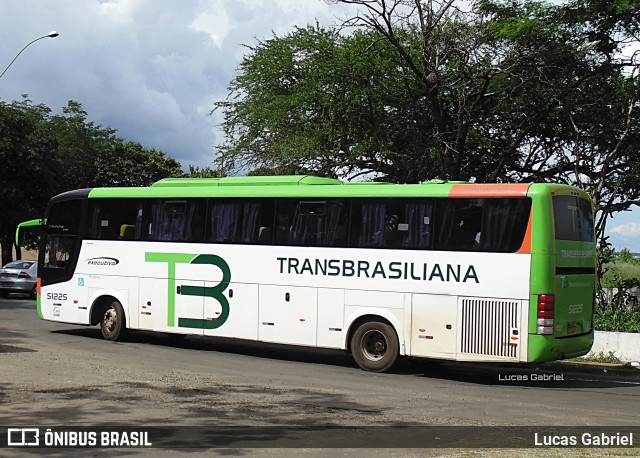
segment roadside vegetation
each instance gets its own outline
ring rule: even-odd
[[[623,362],[611,352],[607,356],[602,352],[596,355],[586,356],[572,359],[574,361],[595,362],[599,363],[612,364],[620,364]]]
[[[622,332],[640,332],[640,306],[637,299],[640,294],[640,259],[634,257],[628,249],[624,249],[609,261],[603,264],[604,273],[601,280],[602,287],[595,313],[594,324],[596,330]]]

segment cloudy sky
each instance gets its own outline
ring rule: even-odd
[[[245,51],[243,44],[252,46],[257,38],[269,37],[271,33],[284,34],[295,25],[305,25],[317,19],[326,24],[337,22],[346,9],[317,0],[66,0],[62,2],[39,0],[1,0],[0,5],[0,20],[2,35],[0,42],[0,65],[4,68],[25,44],[56,29],[60,37],[41,40],[28,47],[0,81],[0,98],[5,101],[18,99],[26,92],[35,103],[43,103],[58,111],[71,99],[80,102],[94,122],[116,128],[120,136],[164,151],[184,164],[208,166],[221,139],[216,127],[220,121],[219,115],[209,116],[214,101],[225,98],[227,86]]]
[[[0,72],[4,69],[25,44],[54,30],[60,33],[59,37],[42,39],[28,47],[0,80],[0,99],[6,102],[20,99],[24,93],[35,103],[43,103],[59,113],[69,100],[80,101],[92,122],[117,129],[119,136],[165,152],[185,165],[209,166],[215,154],[215,145],[223,142],[217,127],[221,119],[219,114],[210,115],[214,101],[224,99],[227,93],[226,88],[246,49],[241,45],[253,45],[257,39],[284,34],[295,25],[303,26],[316,21],[328,25],[340,22],[349,12],[345,6],[328,5],[322,0],[68,0],[61,2],[40,0],[1,0],[0,5],[0,22],[2,33],[0,44]],[[611,240],[617,248],[627,247],[640,253],[640,211],[619,215],[609,223]]]

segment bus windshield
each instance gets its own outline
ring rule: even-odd
[[[70,200],[53,204],[49,212],[49,217],[45,225],[44,234],[43,250],[40,254],[41,269],[40,276],[49,281],[55,281],[72,276],[72,258],[80,224],[80,214],[83,200]]]
[[[581,241],[590,242],[594,242],[594,234],[593,229],[594,225],[592,211],[590,202],[580,197],[568,195],[559,195],[553,197],[553,206],[555,225],[555,235],[557,240]]]

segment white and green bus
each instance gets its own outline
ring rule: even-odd
[[[588,195],[577,188],[555,184],[475,184],[433,181],[416,184],[352,183],[311,176],[253,177],[210,179],[165,179],[145,188],[99,188],[70,191],[51,198],[46,211],[39,254],[37,309],[41,319],[84,325],[100,325],[104,339],[118,340],[129,330],[223,337],[274,343],[349,350],[362,370],[387,371],[400,356],[478,362],[540,362],[585,355],[592,345],[595,260],[592,205]]]

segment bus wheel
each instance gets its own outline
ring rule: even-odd
[[[117,301],[113,301],[110,305],[106,307],[101,319],[101,330],[103,337],[107,340],[117,341],[124,336],[126,329],[124,312],[121,304]]]
[[[360,368],[367,371],[376,372],[383,372],[389,370],[396,362],[399,352],[399,347],[397,335],[393,327],[388,324],[374,321],[369,321],[360,325],[353,334],[351,341],[351,350],[353,358]]]

